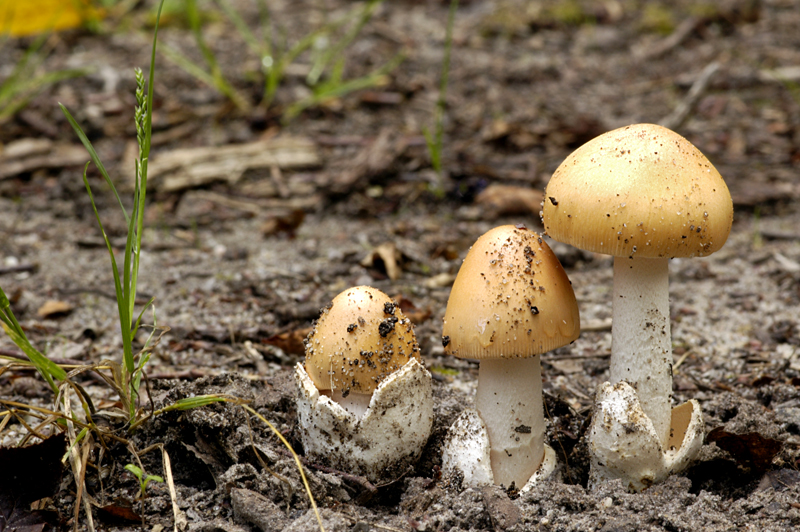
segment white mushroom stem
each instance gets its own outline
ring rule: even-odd
[[[610,364],[610,384],[626,381],[635,389],[642,409],[652,422],[663,448],[667,448],[671,422],[672,360],[669,303],[668,258],[639,258],[615,257],[614,264],[612,330],[612,352]]]
[[[476,400],[476,407],[487,429],[491,448],[491,465],[495,484],[509,487],[513,481],[517,488],[522,488],[536,471],[544,457],[544,423],[540,356],[536,355],[528,358],[500,359],[484,359],[480,361],[479,376]]]
[[[344,409],[351,413],[358,418],[361,418],[366,412],[369,406],[373,394],[362,394],[351,392],[345,398],[340,390],[334,390],[331,392],[325,392],[326,395],[330,393],[329,397],[334,401],[341,405]]]

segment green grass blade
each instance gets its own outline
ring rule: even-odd
[[[66,79],[70,79],[86,75],[91,70],[87,69],[67,69],[43,74],[14,86],[11,90],[0,95],[0,124],[4,123],[29,103],[31,99],[39,93],[46,86]]]
[[[278,86],[283,77],[283,73],[288,65],[289,65],[301,54],[313,46],[314,41],[318,36],[327,31],[327,28],[321,28],[308,34],[293,46],[284,54],[279,59],[274,61],[272,68],[268,70],[263,99],[260,105],[267,107],[271,104]]]
[[[10,302],[4,292],[0,288],[0,320],[6,333],[9,337],[28,357],[53,390],[57,392],[57,387],[53,381],[53,377],[59,380],[64,380],[66,376],[66,372],[59,366],[50,360],[31,345],[21,326],[10,308]]]
[[[458,0],[451,0],[446,29],[445,46],[440,83],[440,88],[436,106],[436,119],[434,139],[439,155],[439,168],[436,169],[437,173],[441,173],[441,155],[443,139],[443,121],[446,104],[446,95],[449,78],[449,74],[453,35],[454,20],[458,5]]]
[[[64,105],[59,102],[59,106],[78,137],[88,152],[91,160],[100,171],[107,183],[111,188],[121,208],[126,221],[129,222],[129,217],[120,197],[110,177],[91,142],[85,134],[80,126]]]
[[[317,91],[311,96],[293,104],[287,110],[285,116],[285,120],[290,120],[307,108],[317,105],[327,99],[346,95],[352,92],[375,86],[383,76],[392,71],[404,61],[405,57],[404,52],[399,52],[386,64],[368,75],[341,83],[335,84],[326,84],[319,87]]]
[[[227,402],[231,401],[231,397],[215,394],[183,398],[155,412],[157,415],[167,412],[176,410],[181,411],[197,408],[220,402]]]
[[[238,108],[246,108],[249,106],[244,97],[240,94],[221,76],[216,76],[209,73],[181,53],[177,50],[167,45],[162,45],[161,52],[165,57],[186,72],[215,90],[219,92],[232,101]]]
[[[18,80],[26,78],[29,73],[28,64],[31,60],[39,51],[49,36],[45,33],[36,38],[32,44],[28,48],[21,59],[14,67],[11,74],[3,82],[0,86],[0,101],[7,97],[8,94],[15,91],[15,88],[18,84]]]
[[[245,41],[252,51],[260,56],[265,52],[264,47],[255,36],[239,13],[233,7],[228,0],[216,0],[217,4],[235,27],[240,35]]]
[[[153,296],[145,305],[142,309],[136,321],[132,331],[132,336],[135,337],[137,331],[141,323],[142,318],[144,313],[148,308],[152,306],[155,300],[155,296]]]
[[[435,139],[429,128],[423,126],[422,130],[429,153],[431,160],[431,164],[435,172],[441,172],[441,146]]]
[[[121,322],[121,326],[125,328],[127,332],[127,338],[124,337],[124,343],[132,343],[133,338],[131,326],[131,319],[135,302],[135,283],[132,283],[132,268],[131,264],[132,260],[135,224],[138,212],[138,206],[135,193],[134,198],[134,206],[131,218],[129,222],[123,261],[122,298],[119,302],[120,308],[125,307],[125,315],[127,319],[126,323]],[[134,365],[132,347],[125,346],[124,353],[124,366],[129,375],[133,373],[134,369]]]
[[[64,380],[67,375],[63,368],[45,356],[37,349],[32,346],[29,340],[11,309],[11,303],[5,293],[0,287],[0,319],[3,323],[3,328],[14,343],[25,353],[42,376],[51,386],[55,386],[51,376],[59,380]]]
[[[86,173],[88,166],[87,162],[83,176],[84,183],[102,236],[109,252],[115,288],[123,346],[123,358],[132,357],[132,352],[130,332],[130,327],[131,323],[130,316],[127,311],[127,306],[124,297],[124,292],[112,246],[108,238],[99,215],[93,195]]]
[[[384,0],[370,0],[362,9],[357,21],[351,29],[338,42],[323,53],[319,60],[315,62],[310,73],[307,75],[307,83],[312,86],[316,84],[320,77],[331,61],[343,57],[345,48],[347,48],[358,35],[372,16],[373,12]],[[354,17],[350,15],[344,20],[350,20]]]
[[[3,328],[9,337],[30,360],[37,370],[54,391],[58,390],[52,378],[63,380],[66,376],[65,370],[53,362],[31,345],[24,333],[20,334],[16,331],[9,327],[4,323]]]

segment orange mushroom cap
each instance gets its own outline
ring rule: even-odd
[[[461,358],[481,359],[496,358],[523,358],[543,353],[572,342],[580,335],[579,311],[571,284],[558,259],[540,235],[524,228],[506,225],[491,230],[480,237],[469,251],[459,271],[450,294],[444,319],[443,342],[446,352]]]
[[[340,390],[345,396],[350,392],[371,394],[384,379],[407,363],[412,358],[420,359],[419,349],[412,325],[395,303],[382,291],[366,286],[359,286],[345,290],[335,297],[329,307],[325,308],[306,342],[306,371],[319,390]]]
[[[588,142],[569,155],[555,171],[546,188],[542,214],[545,231],[553,238],[585,250],[625,257],[635,254],[644,258],[705,256],[718,250],[724,245],[730,232],[733,218],[733,206],[728,188],[717,170],[705,156],[685,138],[666,128],[651,124],[638,124],[610,131]]]

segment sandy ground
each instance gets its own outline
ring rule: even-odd
[[[446,127],[444,199],[428,192],[432,176],[421,133],[434,107],[447,5],[399,1],[382,7],[354,49],[348,73],[358,75],[403,44],[410,55],[382,87],[334,100],[282,126],[274,113],[238,114],[217,94],[165,62],[157,89],[155,161],[172,149],[249,142],[287,136],[309,138],[321,161],[304,169],[249,170],[238,183],[214,182],[169,192],[155,179],[141,264],[140,300],[156,296],[157,324],[170,327],[150,361],[150,394],[157,408],[191,394],[224,393],[247,399],[300,450],[291,367],[303,358],[301,341],[322,307],[346,287],[370,283],[412,310],[423,360],[434,376],[435,417],[433,434],[414,471],[384,487],[308,464],[306,471],[326,530],[777,530],[800,527],[800,217],[798,180],[800,114],[790,70],[774,71],[798,65],[797,2],[773,1],[724,3],[701,17],[686,4],[608,2],[602,9],[578,3],[580,18],[566,20],[526,2],[465,2],[457,14]],[[509,206],[508,197],[494,205],[479,198],[493,184],[540,190],[568,152],[599,133],[628,123],[670,120],[704,70],[715,61],[720,65],[683,121],[673,127],[705,152],[728,182],[736,205],[733,229],[725,248],[707,258],[670,261],[670,299],[676,403],[698,399],[709,435],[697,462],[685,472],[636,495],[614,482],[590,492],[585,435],[596,387],[609,376],[612,259],[550,241],[572,280],[585,328],[577,342],[542,356],[549,442],[561,463],[555,477],[518,498],[498,488],[463,489],[456,480],[440,476],[442,438],[457,415],[473,403],[478,366],[443,355],[441,321],[453,277],[472,242],[490,227],[516,222],[541,231],[535,206]],[[53,168],[43,164],[0,180],[0,283],[34,343],[54,357],[90,362],[119,358],[120,345],[111,274],[76,164]],[[130,439],[138,450],[163,442],[172,459],[180,514],[189,530],[314,530],[317,526],[294,463],[267,428],[232,404],[158,416]],[[99,65],[97,74],[56,85],[33,99],[27,113],[2,127],[2,143],[33,138],[75,143],[53,102],[63,100],[86,126],[116,176],[130,139],[131,65],[145,65],[146,35],[74,33],[62,36],[46,66]],[[121,467],[132,460],[127,448],[112,445],[103,455],[101,473],[91,469],[86,484],[100,507],[136,500],[137,484]],[[0,398],[45,404],[53,397],[23,369],[0,374]],[[166,486],[152,483],[144,508],[147,527],[173,527],[173,512]],[[117,243],[125,226],[98,177],[91,175],[108,232]],[[400,251],[400,277],[390,280],[384,265],[362,266],[375,248],[390,241]],[[69,529],[76,487],[69,471],[52,501],[64,530]],[[219,21],[210,27],[220,57],[235,57],[237,36]],[[288,4],[276,6],[276,16],[296,32],[315,22]],[[306,92],[301,77],[289,77],[278,97],[278,110]],[[104,410],[116,401],[102,382],[87,377],[82,383]],[[192,37],[178,25],[165,28],[163,41],[192,52]],[[257,101],[258,90],[232,61],[222,61],[239,87]],[[139,527],[95,509],[99,530],[124,530]],[[43,317],[36,313],[49,299],[69,303],[69,313]],[[300,209],[305,217],[276,233],[266,226]],[[0,434],[4,445],[13,445],[25,431],[12,422]],[[164,474],[160,456],[153,452],[142,457],[149,473]],[[651,18],[660,8],[672,22],[661,33]],[[5,69],[25,48],[21,42],[0,62]],[[1,337],[0,350],[14,350],[7,337]],[[254,456],[251,433],[264,463]],[[333,16],[347,6],[332,2]]]

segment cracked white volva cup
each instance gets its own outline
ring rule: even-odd
[[[461,476],[463,487],[477,487],[494,484],[494,476],[490,461],[490,443],[487,428],[477,411],[469,409],[461,413],[449,430],[443,448],[442,462],[443,473],[448,477]],[[535,484],[549,477],[556,468],[557,462],[554,450],[545,443],[542,462],[520,491],[521,494],[529,491]]]
[[[310,460],[345,472],[364,476],[372,481],[395,479],[404,473],[419,457],[430,435],[433,422],[432,376],[417,359],[412,359],[381,382],[373,393],[367,411],[361,416],[355,415],[327,396],[320,394],[301,362],[296,365],[295,371],[297,416],[306,457]]]
[[[704,440],[704,425],[701,410],[698,401],[692,400],[672,409],[668,446],[665,450],[650,418],[644,413],[634,388],[624,381],[613,385],[607,382],[602,384],[598,390],[589,436],[591,460],[589,487],[593,489],[602,482],[620,478],[630,491],[638,492],[686,468],[698,454]]]

